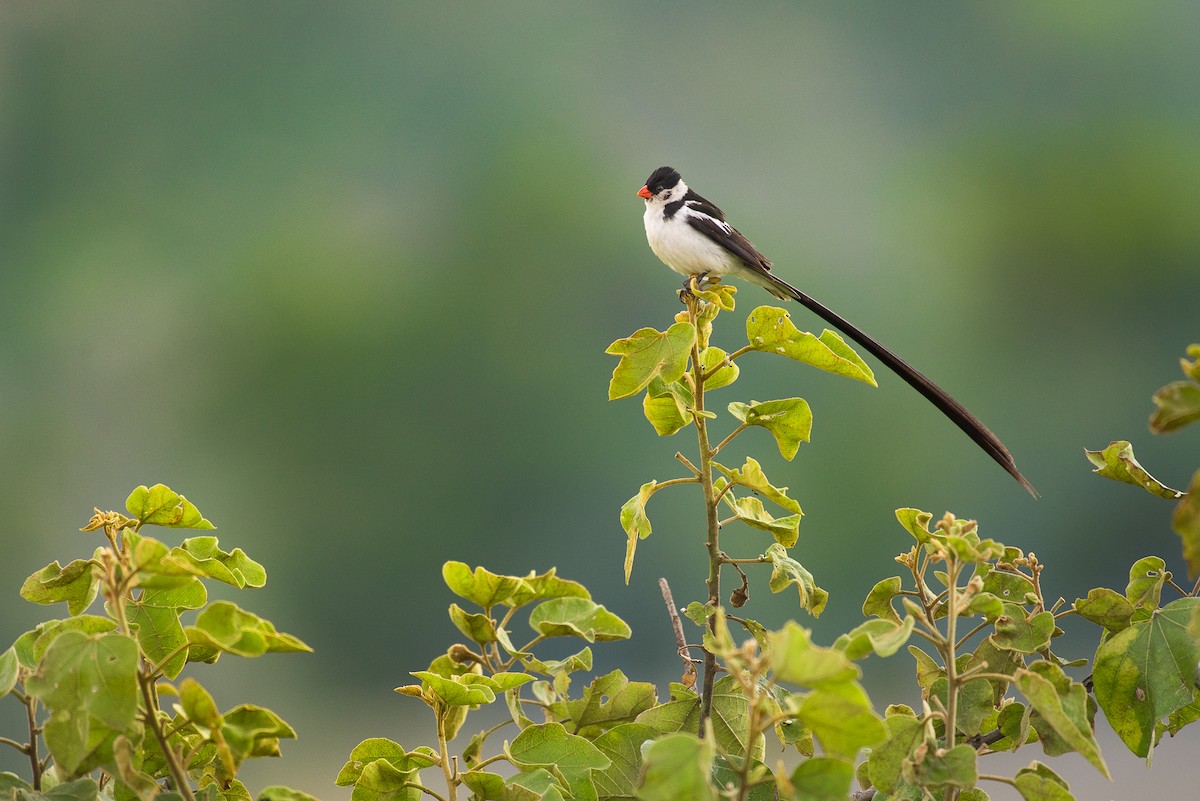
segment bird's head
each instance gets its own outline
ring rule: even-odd
[[[636,194],[644,199],[649,203],[655,201],[665,203],[681,199],[687,192],[687,186],[682,180],[679,172],[669,166],[664,166],[655,170]]]

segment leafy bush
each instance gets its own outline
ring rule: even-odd
[[[1107,777],[1093,727],[1101,710],[1132,752],[1147,758],[1157,742],[1200,717],[1196,672],[1200,659],[1200,582],[1182,588],[1156,555],[1135,561],[1124,589],[1096,588],[1070,605],[1046,592],[1046,565],[1018,548],[985,538],[974,521],[907,508],[895,512],[907,543],[896,558],[901,572],[876,582],[862,606],[866,621],[823,647],[795,620],[773,628],[735,613],[751,594],[745,564],[770,566],[769,590],[795,592],[799,610],[817,617],[829,596],[791,552],[798,540],[802,507],[749,456],[736,468],[716,460],[744,431],[765,428],[789,461],[811,434],[812,413],[803,398],[728,403],[732,427],[720,437],[709,393],[735,384],[743,355],[774,354],[873,385],[871,370],[835,333],[800,333],[780,307],[759,306],[747,318],[747,344],[729,353],[710,344],[715,320],[734,307],[734,289],[717,284],[685,296],[686,308],[664,332],[645,327],[608,348],[619,359],[609,387],[611,399],[642,395],[644,414],[660,437],[695,429],[696,456],[676,455],[685,475],[645,482],[621,509],[627,581],[640,543],[654,533],[647,506],[657,492],[684,484],[700,487],[706,523],[701,540],[710,563],[703,598],[679,610],[662,582],[684,670],[666,692],[615,670],[578,687],[579,675],[593,670],[593,644],[629,638],[630,626],[593,600],[585,587],[554,572],[509,577],[454,561],[443,566],[444,583],[466,605],[450,604],[449,618],[463,638],[396,692],[420,700],[432,713],[434,742],[408,750],[388,738],[366,739],[355,748],[336,779],[358,801],[478,798],[499,801],[734,799],[934,799],[982,801],[987,782],[1012,785],[1027,801],[1066,801],[1073,798],[1065,781],[1037,759],[1011,777],[981,771],[983,757],[1038,744],[1048,758],[1075,751]],[[11,695],[28,710],[28,740],[1,739],[30,758],[30,779],[0,773],[0,791],[18,799],[249,799],[236,771],[248,757],[275,756],[292,730],[271,711],[245,704],[223,712],[193,677],[179,678],[190,662],[309,649],[302,642],[229,602],[208,603],[204,581],[262,587],[266,572],[240,550],[222,551],[213,537],[199,535],[172,547],[142,534],[144,524],[201,530],[213,527],[188,500],[160,485],[133,491],[123,513],[97,511],[86,528],[107,538],[90,559],[50,565],[27,579],[21,594],[35,603],[66,603],[71,617],[45,622],[0,655],[0,695]],[[1200,572],[1200,470],[1187,494],[1165,487],[1139,466],[1127,441],[1087,454],[1099,473],[1178,502],[1174,522],[1192,581]],[[893,659],[904,648],[914,661],[921,708],[874,705],[861,684],[859,661],[872,654]],[[1151,428],[1165,433],[1200,419],[1200,346],[1191,346],[1183,380],[1160,390]],[[1090,661],[1056,653],[1061,619],[1074,615],[1099,627],[1099,646]],[[738,523],[763,533],[768,543],[756,553],[730,556],[719,542],[722,528]],[[452,747],[475,709],[503,702],[506,719]],[[583,641],[566,657],[550,658],[546,642],[563,637]],[[766,764],[768,743],[794,753],[795,768]],[[279,787],[265,789],[258,799],[306,799],[302,793]],[[722,577],[731,570],[738,582],[723,604]],[[85,613],[102,594],[105,615]],[[689,639],[679,612],[698,628]]]

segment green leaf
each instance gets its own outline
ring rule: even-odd
[[[873,373],[863,360],[834,332],[825,330],[819,338],[807,332],[800,332],[792,322],[787,311],[779,307],[761,306],[752,311],[747,320],[747,338],[751,347],[759,351],[779,354],[832,373],[849,377],[876,386]]]
[[[1096,699],[1113,728],[1132,752],[1141,757],[1148,757],[1153,745],[1154,724],[1192,702],[1196,668],[1200,658],[1200,642],[1189,634],[1188,626],[1200,602],[1198,598],[1182,598],[1154,611],[1148,619],[1133,622],[1129,627],[1109,637],[1097,650],[1094,665],[1094,690]]]
[[[530,724],[506,747],[505,752],[511,762],[523,769],[545,767],[566,779],[571,795],[577,798],[595,798],[595,790],[591,777],[592,771],[605,769],[611,765],[610,760],[591,742],[583,737],[571,734],[560,723]]]
[[[1170,574],[1165,568],[1165,561],[1155,555],[1137,560],[1130,568],[1129,579],[1126,589],[1126,597],[1136,610],[1149,612],[1157,609],[1161,599],[1161,592]]]
[[[40,604],[51,604],[66,600],[70,615],[78,615],[88,608],[95,599],[99,589],[100,569],[92,560],[76,560],[63,567],[56,560],[26,579],[20,590],[21,597],[29,601]]]
[[[497,641],[497,636],[495,622],[485,614],[468,613],[456,604],[451,604],[449,608],[449,615],[453,623],[462,633],[473,641],[482,644]]]
[[[593,668],[593,656],[590,647],[585,647],[580,651],[563,659],[555,660],[542,660],[529,656],[521,658],[522,665],[528,670],[551,676],[559,672],[572,673],[580,670],[589,671]]]
[[[1134,612],[1134,607],[1126,597],[1108,588],[1097,588],[1090,590],[1086,599],[1077,599],[1072,606],[1080,616],[1112,632],[1117,632],[1129,626]]]
[[[188,720],[195,724],[212,729],[220,726],[222,722],[221,716],[213,698],[195,679],[188,677],[181,682],[178,689],[180,704]]]
[[[365,763],[360,770],[351,795],[351,801],[418,801],[421,793],[415,788],[405,786],[413,778],[414,770],[399,770],[386,760],[380,759]]]
[[[916,620],[911,616],[907,616],[902,623],[883,619],[868,620],[838,638],[833,647],[843,651],[848,659],[855,660],[861,659],[873,653],[882,657],[891,656],[908,642]]]
[[[706,390],[712,390],[722,388],[731,384],[737,380],[740,371],[738,365],[733,362],[729,362],[714,372],[705,379],[704,385]],[[727,360],[728,354],[722,349],[715,347],[708,347],[700,352],[700,364],[706,373],[712,370]]]
[[[142,522],[166,527],[204,529],[214,529],[214,525],[203,517],[197,508],[183,496],[174,492],[162,484],[157,484],[152,487],[138,486],[126,500],[126,508],[135,518]]]
[[[851,796],[851,786],[854,776],[854,767],[852,763],[843,759],[832,757],[813,757],[801,763],[793,772],[790,778],[795,791],[795,798],[801,801],[844,801]]]
[[[541,603],[530,613],[529,626],[542,637],[571,636],[581,637],[588,642],[623,640],[630,636],[631,630],[625,622],[602,606],[586,598],[558,598]]]
[[[194,625],[186,629],[189,641],[195,645],[213,649],[218,652],[231,653],[239,656],[252,657],[271,652],[311,652],[311,648],[293,636],[276,630],[272,623],[225,601],[218,601],[211,604],[199,614]]]
[[[562,769],[603,769],[609,767],[610,761],[586,738],[568,733],[562,724],[552,722],[543,724],[534,724],[524,729],[510,744],[507,753],[514,763],[523,768],[550,766]]]
[[[119,734],[134,734],[137,703],[137,644],[132,638],[115,632],[92,636],[76,631],[65,631],[51,643],[38,669],[25,683],[26,692],[45,703],[51,713],[44,729],[44,737],[56,763],[69,775],[111,762],[112,741]]]
[[[938,678],[945,676],[945,672],[932,657],[915,645],[909,645],[907,649],[916,661],[916,676],[919,686],[928,690]]]
[[[204,574],[186,562],[173,558],[169,547],[164,543],[151,537],[142,535],[128,528],[122,535],[133,568],[132,587],[139,587],[145,589],[170,589],[186,585],[195,581],[195,578]]]
[[[518,607],[534,601],[568,597],[591,598],[589,591],[579,582],[559,577],[556,572],[554,567],[539,575],[534,571],[523,577],[520,584],[506,603],[507,606]]]
[[[1054,615],[1047,610],[1029,616],[1020,604],[1005,602],[1004,607],[1004,614],[995,621],[995,632],[992,636],[992,641],[1001,648],[1027,654],[1031,654],[1047,648],[1055,628]]]
[[[1200,469],[1193,476],[1187,494],[1176,507],[1172,519],[1173,530],[1178,534],[1182,542],[1182,553],[1187,565],[1189,579],[1194,580],[1200,573]]]
[[[545,794],[513,782],[514,776],[507,781],[501,775],[479,770],[472,770],[461,773],[464,784],[474,793],[473,797],[493,801],[539,801]],[[553,779],[548,772],[538,768],[539,775],[544,774]]]
[[[774,776],[761,760],[751,759],[747,768],[744,801],[780,801]],[[719,788],[738,788],[742,783],[743,760],[718,753],[714,760],[710,775],[710,783]]]
[[[738,402],[730,403],[728,407],[729,412],[743,424],[764,427],[772,434],[776,441],[782,456],[789,461],[797,454],[800,443],[810,441],[812,422],[812,413],[807,401],[801,398],[789,398],[762,402],[752,402],[748,404]]]
[[[438,760],[437,754],[427,747],[420,747],[407,754],[402,746],[395,742],[385,738],[371,738],[361,742],[353,749],[348,760],[339,773],[335,783],[339,786],[352,785],[359,781],[366,768],[373,763],[386,762],[389,767],[399,772],[407,773],[437,764]]]
[[[1020,652],[1000,647],[996,642],[993,635],[982,639],[976,647],[971,657],[969,666],[986,665],[985,670],[989,673],[1012,677],[1018,669],[1024,667],[1026,657]],[[994,702],[999,704],[1010,683],[998,678],[988,679],[992,684],[994,692]]]
[[[465,674],[446,677],[430,671],[414,671],[409,673],[422,681],[422,686],[431,691],[445,706],[475,706],[493,703],[496,699],[496,688],[485,682],[469,681],[470,677],[481,678],[475,674]]]
[[[719,493],[729,483],[747,488],[766,497],[786,510],[795,514],[802,514],[801,507],[797,501],[787,496],[788,487],[776,487],[770,483],[763,472],[759,463],[755,459],[747,457],[745,464],[740,468],[731,470],[719,465],[715,465],[729,481],[718,479],[714,489]]]
[[[656,690],[654,684],[643,682],[630,682],[620,670],[616,670],[595,679],[585,690],[581,698],[554,704],[551,708],[558,719],[572,721],[575,732],[582,732],[586,729],[604,730],[620,724],[632,722],[640,713],[654,706],[657,701]]]
[[[1064,742],[1082,755],[1107,778],[1112,778],[1102,757],[1089,720],[1087,706],[1087,692],[1083,684],[1071,681],[1057,665],[1043,661],[1017,672],[1015,679],[1018,687],[1035,711]]]
[[[974,747],[964,743],[947,750],[932,749],[920,760],[906,763],[903,775],[905,780],[911,784],[937,791],[949,786],[967,788],[974,786],[978,780],[976,765],[977,754]]]
[[[265,788],[261,791],[256,801],[319,801],[315,797],[301,791],[278,785],[273,785]]]
[[[136,637],[146,657],[158,667],[168,679],[175,679],[182,670],[188,658],[188,639],[180,620],[182,610],[202,608],[208,599],[204,584],[194,578],[190,578],[190,582],[184,586],[168,589],[144,589],[139,596],[127,602],[128,623],[137,626]]]
[[[170,551],[172,558],[191,567],[199,574],[224,582],[240,589],[245,587],[260,588],[264,586],[266,581],[266,572],[262,565],[249,558],[239,547],[230,552],[225,552],[218,547],[218,538],[210,536],[201,536],[185,539],[180,545]]]
[[[729,676],[725,676],[714,683],[711,720],[713,736],[717,746],[722,753],[736,757],[762,758],[764,751],[765,739],[760,735],[756,742],[749,742],[750,707],[748,698],[736,680]],[[779,710],[770,708],[774,705],[773,699],[763,696],[758,703],[763,705],[762,711],[771,714]]]
[[[817,618],[824,609],[828,600],[828,593],[816,585],[812,574],[788,555],[785,547],[777,542],[768,547],[765,554],[771,561],[772,569],[769,585],[772,592],[778,593],[794,585],[798,590],[801,607]]]
[[[253,705],[241,705],[226,712],[222,717],[221,733],[223,742],[228,748],[236,768],[245,758],[271,756],[279,756],[279,738],[295,739],[297,733],[271,710]]]
[[[643,399],[643,413],[659,436],[671,436],[690,424],[694,418],[691,410],[695,404],[694,396],[690,389],[679,381],[665,382],[656,376],[649,384]]]
[[[625,581],[628,586],[632,569],[636,547],[638,540],[647,538],[652,532],[652,527],[648,517],[645,512],[645,505],[656,490],[657,481],[653,480],[642,485],[639,489],[638,494],[629,499],[622,507],[620,513],[620,521],[628,537],[625,562]]]
[[[989,566],[983,574],[983,591],[993,594],[1003,601],[1017,603],[1036,602],[1036,594],[1034,586],[1030,579],[1021,574]]]
[[[52,770],[50,774],[43,774],[43,792],[38,793],[28,784],[11,773],[0,773],[0,797],[22,801],[97,801],[99,788],[95,780],[91,778],[82,778],[57,784],[51,787],[50,776],[57,772]],[[169,801],[169,794],[162,794],[159,798]]]
[[[929,513],[913,508],[902,508],[895,511],[896,518],[904,528],[921,544],[928,542],[932,538],[932,534],[928,529],[928,525],[933,516]]]
[[[119,782],[120,789],[114,788],[114,796],[119,799],[131,796],[142,801],[153,801],[161,789],[152,776],[141,769],[143,762],[142,754],[126,735],[118,735],[113,742],[113,762],[115,766],[115,775]]]
[[[1182,497],[1182,493],[1166,486],[1152,477],[1137,461],[1134,455],[1131,443],[1127,441],[1115,441],[1101,451],[1085,451],[1087,458],[1096,466],[1093,472],[1104,477],[1141,487],[1153,495],[1172,500]]]
[[[696,281],[691,282],[692,287],[695,287],[695,294],[697,298],[718,309],[729,311],[734,311],[734,296],[737,291],[736,287],[720,283],[720,276],[714,276],[705,279],[705,287],[696,287]],[[709,312],[710,319],[717,315],[713,312]],[[679,314],[686,314],[686,311]]]
[[[915,748],[924,741],[925,728],[923,723],[915,717],[904,715],[889,715],[884,721],[887,732],[887,740],[872,749],[868,759],[868,774],[873,785],[886,793],[891,794],[901,782],[901,775],[905,764],[910,762]]]
[[[754,496],[732,499],[727,495],[725,500],[741,521],[753,527],[770,533],[784,548],[794,546],[798,539],[798,529],[802,515],[794,514],[776,518],[767,512],[761,500]]]
[[[0,654],[0,697],[7,695],[17,684],[20,665],[15,648],[11,646]]]
[[[989,592],[979,592],[972,595],[966,607],[961,614],[967,617],[979,616],[990,622],[997,620],[1004,612],[1004,602],[997,596]]]
[[[592,742],[600,752],[610,760],[609,767],[595,771],[593,778],[598,796],[603,799],[633,799],[642,764],[642,745],[658,736],[659,732],[649,725],[636,723],[624,723],[607,730]]]
[[[1155,433],[1168,433],[1179,429],[1200,419],[1200,384],[1189,382],[1173,382],[1160,389],[1151,397],[1157,408],[1150,418],[1150,428]]]
[[[46,621],[40,624],[34,629],[21,635],[14,644],[13,648],[22,667],[32,671],[36,669],[49,645],[61,634],[66,631],[78,631],[88,635],[104,633],[115,630],[117,626],[116,622],[110,618],[91,615],[78,615],[67,619]]]
[[[860,670],[839,650],[813,645],[810,631],[793,621],[788,621],[780,630],[767,632],[768,648],[772,670],[777,680],[805,687],[813,688],[855,682],[860,675]]]
[[[900,617],[892,604],[892,599],[901,594],[903,589],[901,578],[897,575],[878,582],[870,591],[862,606],[862,613],[866,616],[872,616],[898,623],[900,622]]]
[[[1055,774],[1052,770],[1042,763],[1034,760],[1028,768],[1024,768],[1018,771],[1015,778],[1015,784],[1024,801],[1075,801],[1074,796],[1070,793],[1067,783]]]
[[[761,735],[755,743],[748,743],[749,702],[734,678],[726,676],[714,682],[711,723],[716,744],[726,753],[738,757],[746,755],[748,749],[752,757],[762,757],[764,741]],[[697,730],[699,723],[700,698],[691,690],[673,694],[673,700],[653,707],[638,715],[636,722],[651,726],[664,735],[683,731],[692,732]]]
[[[994,711],[992,686],[986,678],[968,680],[960,688],[957,707],[958,713],[956,722],[957,730],[966,736],[970,737],[981,733],[981,724],[986,717]],[[930,695],[939,698],[943,708],[948,708],[948,680],[943,677],[934,681],[930,690]]]
[[[472,572],[465,563],[454,561],[448,561],[443,566],[443,579],[451,591],[483,608],[487,609],[497,604],[506,603],[520,592],[526,590],[523,580],[518,577],[494,574],[480,566]]]
[[[854,759],[861,748],[875,745],[887,739],[888,733],[883,721],[873,710],[865,690],[856,682],[823,683],[805,697],[796,712],[797,719],[809,727],[827,755]]]
[[[637,797],[643,801],[679,801],[684,798],[690,801],[717,801],[718,797],[716,790],[709,781],[710,770],[715,756],[715,749],[711,741],[698,739],[694,734],[675,733],[665,736],[653,742],[647,750],[645,756],[642,782],[637,791]]]
[[[696,340],[696,330],[690,323],[680,322],[673,325],[664,333],[651,328],[642,328],[629,337],[615,341],[606,350],[606,354],[619,356],[620,360],[613,373],[609,388],[609,399],[614,400],[630,396],[639,392],[648,386],[652,379],[659,378],[666,382],[678,381],[683,376],[691,349]]]

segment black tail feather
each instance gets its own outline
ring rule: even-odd
[[[1036,498],[1038,494],[1016,467],[1014,459],[1002,443],[983,423],[932,381],[842,317],[773,274],[766,272],[766,277],[782,291],[839,330],[882,362],[897,375],[920,393],[961,429],[982,449]]]

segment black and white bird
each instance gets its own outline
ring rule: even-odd
[[[778,298],[795,300],[815,313],[877,358],[939,409],[1035,497],[1037,493],[1019,471],[1010,453],[995,435],[964,407],[929,379],[851,323],[772,273],[770,260],[761,254],[749,240],[727,222],[721,209],[690,189],[675,169],[665,166],[655,170],[636,194],[645,200],[644,224],[648,241],[653,252],[671,269],[684,276],[685,290],[692,278],[733,276],[760,286]]]

